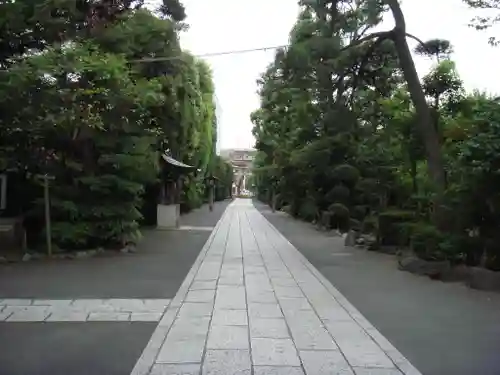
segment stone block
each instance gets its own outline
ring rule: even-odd
[[[205,316],[211,316],[213,309],[213,303],[194,303],[186,302],[181,305],[179,312],[179,316],[196,316],[200,317]]]
[[[191,285],[189,289],[192,290],[206,290],[215,289],[216,287],[216,280],[208,280],[206,281],[194,281]]]
[[[373,340],[369,339],[365,339],[365,340],[354,337],[340,340],[336,340],[337,343],[350,365],[354,367],[383,368],[395,368],[394,364],[389,358]]]
[[[305,374],[301,367],[279,366],[254,366],[254,375],[305,375]]]
[[[247,299],[249,303],[271,303],[276,304],[277,302],[276,296],[275,296],[274,292],[270,291],[263,291],[251,289],[247,291]]]
[[[297,356],[297,352],[292,340],[290,339],[257,338],[251,338],[252,358],[254,366],[300,366],[301,364],[299,357]]]
[[[207,350],[202,370],[202,375],[251,375],[251,363],[249,350]]]
[[[213,325],[210,329],[208,337],[207,345],[207,349],[249,349],[249,343],[248,328],[241,326],[217,326]]]
[[[91,312],[86,320],[91,321],[129,321],[130,319],[130,313],[126,312]]]
[[[212,321],[212,325],[227,325],[244,326],[248,325],[248,319],[246,310],[214,310]]]
[[[5,319],[8,322],[40,322],[45,320],[49,316],[50,312],[46,306],[8,306],[1,312],[7,314],[12,310],[12,314]]]
[[[279,304],[274,304],[250,303],[249,306],[249,314],[250,318],[282,318],[283,316]]]
[[[291,287],[275,286],[274,288],[275,292],[279,299],[281,297],[298,298],[304,298],[302,291],[299,287]]]
[[[201,364],[163,364],[159,363],[154,365],[148,375],[199,375]]]
[[[340,351],[336,350],[337,351],[300,351],[299,354],[307,374],[310,375],[323,375],[330,374],[349,375],[353,375],[353,372]]]
[[[130,321],[135,321],[150,322],[159,321],[164,313],[151,312],[153,313],[143,312],[132,312],[131,314]]]
[[[353,368],[355,375],[403,375],[403,373],[397,369],[393,368],[392,369],[376,368],[355,367]]]
[[[250,322],[250,336],[253,338],[290,338],[287,326],[284,319],[278,318],[271,319],[259,318],[253,318]]]
[[[171,340],[183,341],[198,338],[202,339],[206,338],[209,329],[210,317],[178,317],[174,322],[167,337]]]
[[[245,288],[242,286],[218,286],[217,293],[215,303],[215,309],[246,309],[246,301]]]
[[[189,340],[180,341],[172,337],[172,339],[170,333],[160,349],[156,362],[159,363],[201,363],[206,338],[197,337]]]
[[[32,305],[33,300],[31,299],[19,299],[10,298],[6,299],[0,299],[0,307],[1,305],[12,306],[28,306]]]
[[[185,300],[187,302],[211,302],[214,300],[215,296],[215,290],[192,290],[187,293]]]
[[[69,308],[59,308],[54,310],[53,310],[46,320],[48,322],[85,322],[88,318],[89,313],[85,311],[77,310],[73,310]]]

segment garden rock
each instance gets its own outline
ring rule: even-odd
[[[415,274],[427,276],[434,279],[440,279],[444,273],[449,272],[450,268],[450,263],[447,261],[428,261],[412,256],[403,259],[399,261],[399,269],[405,271]]]
[[[30,260],[41,260],[45,258],[45,254],[40,253],[36,253],[37,252],[33,253],[28,254],[31,256]]]
[[[377,243],[376,237],[370,234],[363,234],[357,238],[356,241],[356,245],[360,247],[369,247]]]
[[[352,247],[355,246],[357,242],[356,238],[357,236],[355,231],[351,230],[350,230],[345,237],[344,245],[348,247]]]
[[[0,264],[4,264],[8,263],[8,262],[7,258],[6,258],[2,256],[0,256]]]
[[[469,282],[469,277],[470,279],[471,272],[470,268],[464,265],[460,265],[458,266],[452,267],[447,271],[442,274],[442,276],[441,280],[444,282]]]
[[[24,262],[27,262],[31,260],[32,258],[32,257],[29,253],[25,253],[22,258],[23,263]]]
[[[77,251],[75,254],[75,255],[77,259],[81,259],[88,258],[90,256],[88,252],[86,251]]]
[[[481,268],[473,267],[470,270],[469,282],[468,283],[469,287],[480,290],[489,291],[493,291],[500,292],[500,272],[497,272]]]

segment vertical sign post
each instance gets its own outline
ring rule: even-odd
[[[45,213],[46,236],[47,246],[47,253],[50,258],[52,255],[52,238],[51,224],[50,207],[49,184],[49,176],[45,174],[44,179],[44,191]]]
[[[46,237],[47,253],[48,257],[52,257],[52,236],[51,223],[50,202],[49,181],[55,178],[46,174],[44,175],[36,175],[43,180],[44,194],[44,200],[45,222]]]

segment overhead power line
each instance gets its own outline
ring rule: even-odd
[[[253,52],[265,51],[288,47],[288,45],[280,45],[276,46],[270,46],[250,49],[238,50],[233,50],[218,52],[209,53],[201,54],[196,54],[192,56],[199,58],[213,57],[217,56],[232,55],[248,53]],[[158,62],[162,61],[181,60],[184,58],[184,55],[175,55],[175,56],[147,58],[128,60],[130,62],[139,63]],[[8,72],[8,69],[0,69],[0,72]]]
[[[202,54],[193,55],[194,57],[201,58],[218,56],[229,55],[242,54],[246,53],[264,51],[271,50],[288,47],[288,45],[281,45],[277,46],[272,46],[241,50],[234,50],[219,52],[208,53]],[[183,59],[183,55],[176,55],[178,56],[161,57],[149,58],[145,58],[130,60],[128,61],[135,62],[150,62],[165,61]]]

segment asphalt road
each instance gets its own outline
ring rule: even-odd
[[[318,231],[311,225],[294,219],[283,213],[272,213],[266,205],[255,202],[257,208],[369,321],[425,375],[500,375],[500,294],[488,293],[469,289],[460,284],[448,284],[399,271],[393,256],[344,247],[342,239]]]
[[[56,299],[97,298],[173,298],[182,282],[209,236],[211,232],[204,230],[193,230],[185,231],[144,229],[143,233],[144,237],[138,245],[138,253],[105,255],[86,259],[46,261],[34,261],[0,265],[0,298],[29,298]],[[214,211],[210,212],[206,206],[181,217],[181,225],[194,226],[215,226],[230,201],[215,203]]]
[[[0,323],[0,375],[129,375],[137,359],[146,345],[157,323],[101,322],[97,323]]]

